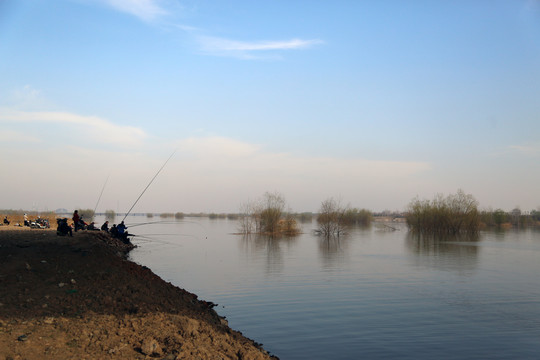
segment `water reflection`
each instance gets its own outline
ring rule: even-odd
[[[246,234],[241,236],[239,241],[240,247],[243,251],[243,252],[252,256],[265,256],[265,261],[266,273],[271,273],[273,274],[282,272],[284,267],[284,249],[289,250],[296,242],[296,237],[275,237],[257,234]]]
[[[327,236],[317,236],[319,253],[321,259],[321,263],[324,268],[335,268],[337,264],[341,262],[346,254],[349,246],[350,238],[350,234],[346,234],[339,237],[335,236],[325,237]]]
[[[460,274],[465,275],[471,275],[475,270],[477,266],[480,246],[476,246],[479,240],[479,234],[457,235],[436,235],[416,234],[408,232],[405,242],[406,247],[413,256],[415,265],[435,268],[439,270],[456,271]]]

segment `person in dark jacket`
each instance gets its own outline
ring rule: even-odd
[[[62,218],[64,219],[58,219],[57,221],[58,225],[57,230],[57,235],[60,236],[65,236],[69,234],[69,236],[73,236],[72,232],[72,228],[68,225],[67,218]]]
[[[117,237],[118,236],[118,232],[117,225],[115,224],[113,224],[110,230],[110,233],[113,237]]]

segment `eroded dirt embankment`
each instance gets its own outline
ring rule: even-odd
[[[57,237],[55,230],[33,230],[27,229],[7,230],[0,230],[0,359],[254,359],[274,359],[256,343],[228,327],[226,323],[212,308],[212,304],[199,300],[197,296],[164,281],[145,267],[126,260],[123,255],[128,249],[119,242],[100,232],[78,232],[72,237]]]

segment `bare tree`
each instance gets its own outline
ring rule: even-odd
[[[280,194],[276,192],[272,193],[266,192],[263,197],[258,201],[245,203],[241,207],[241,215],[239,219],[239,231],[245,234],[254,232],[262,234],[275,235],[285,233],[289,235],[300,232],[296,228],[296,221],[291,221],[291,219],[284,219],[285,214],[284,211],[286,203],[284,197]]]
[[[256,219],[254,216],[254,204],[249,202],[240,205],[240,214],[238,219],[239,223],[239,231],[244,234],[250,234],[256,231]]]
[[[285,207],[285,201],[282,195],[276,192],[272,193],[267,192],[264,194],[263,201],[264,207],[261,213],[261,224],[262,232],[270,234],[274,234],[278,232],[278,224],[283,214]]]
[[[345,232],[347,228],[347,222],[346,224],[345,214],[348,210],[348,207],[345,208],[341,206],[340,202],[333,198],[329,198],[321,203],[321,207],[318,214],[317,219],[319,230],[322,234],[328,237],[333,236],[339,236]]]

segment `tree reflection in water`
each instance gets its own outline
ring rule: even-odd
[[[479,248],[480,235],[476,234],[440,235],[416,234],[411,232],[407,234],[405,243],[407,248],[414,256],[413,258],[416,265],[429,267],[447,271],[456,271],[463,275],[471,275],[475,270],[477,266],[480,246]]]
[[[259,234],[245,234],[241,236],[240,245],[244,252],[250,256],[266,256],[266,273],[271,274],[282,273],[284,266],[284,248],[289,249],[297,242],[297,237],[289,237],[283,236],[279,237]]]

